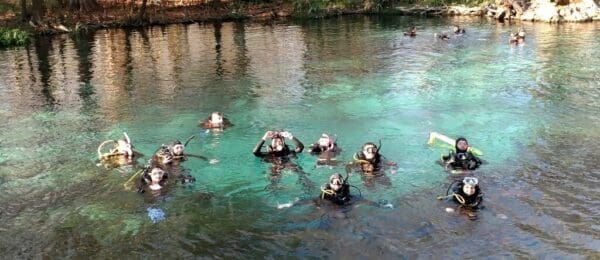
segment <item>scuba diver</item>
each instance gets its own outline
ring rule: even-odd
[[[317,142],[313,144],[309,147],[309,151],[311,155],[315,155],[318,156],[317,165],[330,165],[332,166],[337,165],[337,161],[335,157],[341,153],[341,149],[337,145],[336,141],[332,139],[329,135],[323,133]]]
[[[195,157],[206,161],[210,161],[206,157],[198,155],[188,154],[184,153],[185,148],[190,141],[196,136],[193,135],[188,138],[183,145],[179,140],[175,140],[168,145],[161,145],[154,154],[151,159],[151,164],[155,164],[160,165],[164,168],[170,170],[168,171],[172,173],[179,172],[182,174],[177,174],[181,180],[182,183],[186,183],[195,182],[195,178],[189,174],[184,174],[182,170],[179,166],[180,162],[187,160],[188,157]]]
[[[363,145],[361,150],[353,155],[353,161],[348,165],[358,165],[363,173],[372,173],[380,171],[383,166],[396,166],[397,164],[392,161],[386,160],[384,156],[379,153],[380,148],[372,142],[368,142]]]
[[[135,159],[143,156],[144,155],[134,150],[130,139],[127,133],[123,133],[123,137],[117,140],[108,140],[99,145],[97,150],[98,156],[98,163],[103,164],[108,168],[113,168],[125,165],[133,164],[136,162]],[[102,149],[105,145],[111,143],[114,145],[107,153],[102,153]]]
[[[463,211],[471,220],[478,218],[475,213],[476,210],[483,208],[482,204],[483,198],[483,193],[480,188],[478,183],[478,179],[473,177],[466,177],[461,181],[456,181],[450,184],[446,192],[446,196],[439,196],[438,200],[446,199],[450,199],[459,206],[459,210]],[[446,208],[446,211],[450,213],[455,211],[451,208]]]
[[[321,193],[320,198],[326,200],[330,201],[335,204],[339,205],[343,205],[347,203],[351,200],[350,190],[350,186],[347,181],[347,176],[343,181],[340,174],[335,173],[330,176],[328,183],[324,184],[321,188]]]
[[[267,162],[272,164],[270,171],[271,186],[275,186],[283,170],[290,170],[299,174],[299,181],[308,192],[313,189],[314,184],[306,177],[307,173],[304,172],[300,166],[291,161],[291,157],[296,157],[296,155],[302,152],[305,146],[295,137],[290,133],[286,131],[279,132],[275,131],[267,131],[253,149],[253,154],[257,157],[262,158],[264,162]],[[267,146],[267,151],[265,152],[261,151],[264,144],[269,137],[271,140],[271,144]],[[292,151],[285,142],[286,138],[292,141],[295,147]]]
[[[514,45],[524,44],[526,34],[523,28],[519,28],[519,29],[516,33],[514,32],[510,33],[509,42],[509,44]]]
[[[213,112],[208,118],[201,122],[200,122],[199,126],[200,126],[205,129],[222,130],[225,128],[233,126],[233,125],[228,119],[223,117],[222,113],[218,112]]]
[[[265,158],[266,161],[270,158],[292,156],[303,151],[304,145],[295,137],[290,133],[286,131],[281,132],[273,131],[267,131],[262,138],[256,145],[253,150],[253,153],[255,156]],[[271,144],[267,148],[267,152],[262,152],[261,149],[265,142],[269,137],[271,140]],[[288,145],[285,142],[284,138],[291,140],[295,146],[294,150],[290,150]]]
[[[144,193],[148,189],[151,191],[158,191],[162,189],[165,185],[167,180],[168,175],[162,166],[154,163],[151,160],[148,165],[143,169],[142,174],[140,181],[140,185],[138,185],[137,192],[140,193]]]
[[[384,174],[383,169],[385,166],[390,167],[394,172],[397,167],[396,163],[392,161],[386,160],[384,156],[379,153],[381,146],[381,141],[379,147],[372,142],[368,142],[363,145],[361,150],[353,155],[353,161],[346,165],[346,172],[348,173],[352,171],[353,166],[359,169],[361,174],[361,177],[365,186],[369,187],[373,187],[373,181],[376,179],[382,184],[386,186],[390,186],[392,181]]]
[[[195,135],[192,135],[183,143],[176,139],[167,145],[163,144],[156,151],[151,159],[156,163],[163,165],[171,164],[174,162],[178,162],[185,161],[189,157],[194,157],[202,159],[208,161],[208,158],[199,155],[187,154],[184,153],[185,148],[191,140],[195,138]]]
[[[406,36],[415,37],[417,35],[416,32],[416,27],[414,26],[412,26],[409,31],[402,33]]]
[[[454,34],[459,35],[465,34],[465,30],[464,28],[460,28],[459,25],[455,25],[454,24],[453,29]]]
[[[338,207],[341,206],[347,206],[355,204],[365,204],[376,207],[389,208],[393,208],[393,205],[382,199],[379,204],[377,203],[363,198],[360,189],[348,183],[349,174],[348,173],[344,179],[339,173],[335,173],[330,176],[329,181],[321,186],[320,196],[317,198],[311,198],[289,203],[277,205],[279,209],[300,205],[307,204],[310,202],[314,202],[318,206],[323,205],[324,202],[329,202],[330,205]],[[354,187],[359,192],[359,196],[355,196],[350,193],[350,187]]]
[[[450,40],[450,37],[446,34],[448,33],[442,32],[438,32],[440,33],[434,33],[434,38],[443,40],[447,41],[445,40]]]
[[[482,164],[482,160],[475,156],[469,149],[468,141],[465,138],[461,137],[456,139],[455,144],[455,151],[451,151],[448,155],[442,157],[440,163],[444,168],[445,170],[458,171],[462,171],[475,170]]]

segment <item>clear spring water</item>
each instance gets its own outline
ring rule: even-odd
[[[38,39],[28,47],[0,50],[0,190],[0,251],[8,257],[184,257],[253,258],[312,257],[377,258],[540,257],[600,257],[600,165],[597,151],[600,146],[600,65],[600,24],[501,24],[483,19],[424,19],[390,16],[351,16],[303,22],[189,24],[133,30],[102,30],[78,37],[65,35]],[[345,161],[365,142],[383,140],[382,154],[400,164],[397,173],[386,172],[389,182],[364,183],[356,173],[350,179],[368,200],[392,202],[393,210],[361,205],[343,210],[307,205],[277,210],[278,204],[318,196],[318,187],[334,172],[343,172],[342,168],[314,168],[315,158],[305,153],[296,160],[316,186],[306,189],[294,172],[284,172],[276,185],[269,185],[269,166],[253,156],[250,150],[266,130],[287,129],[308,146],[324,132],[336,134]],[[96,147],[104,140],[117,138],[126,130],[138,150],[146,154],[141,163],[162,143],[197,135],[186,151],[220,161],[214,165],[193,158],[183,163],[183,170],[198,179],[194,184],[171,184],[158,198],[125,190],[122,185],[140,166],[109,170],[95,165]],[[485,207],[474,222],[463,215],[444,212],[448,204],[436,200],[452,180],[434,161],[447,150],[425,145],[429,131],[466,136],[472,145],[484,151],[486,163],[477,174],[485,193]],[[213,111],[223,111],[235,126],[219,134],[205,133],[196,124]],[[445,42],[432,39],[435,32],[448,31],[455,22],[465,26],[468,34]],[[508,34],[520,25],[528,32],[525,46],[508,46]],[[162,209],[166,218],[155,225],[147,214],[148,208]],[[415,23],[419,35],[413,39],[401,33]]]

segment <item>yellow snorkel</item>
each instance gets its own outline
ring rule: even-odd
[[[455,139],[453,139],[449,137],[439,133],[435,132],[430,132],[429,137],[427,144],[431,145],[435,144],[436,140],[440,140],[441,141],[445,144],[450,145],[450,148],[453,150],[456,143]],[[479,149],[469,146],[467,150],[469,152],[477,156],[483,156],[483,153]]]

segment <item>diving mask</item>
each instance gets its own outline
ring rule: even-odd
[[[330,138],[327,134],[323,134],[319,140],[318,139],[319,146],[324,147],[330,147],[332,144],[332,142]]]
[[[463,183],[469,185],[474,186],[478,185],[478,179],[474,177],[466,177],[463,179]]]
[[[369,158],[369,160],[374,158],[378,151],[376,146],[372,145],[368,145],[364,147],[363,148],[363,153],[368,160]]]

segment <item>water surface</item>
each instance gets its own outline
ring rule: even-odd
[[[556,25],[540,24],[499,24],[494,21],[474,19],[421,19],[391,16],[352,16],[301,22],[191,24],[133,30],[102,30],[75,37],[67,35],[38,39],[28,47],[0,50],[0,251],[11,257],[253,257],[441,258],[476,257],[579,258],[600,256],[599,194],[600,170],[596,148],[600,147],[600,101],[600,27],[597,23]],[[269,166],[253,156],[250,151],[266,130],[287,129],[307,145],[317,140],[323,131],[336,136],[345,161],[366,142],[383,142],[382,154],[399,164],[398,172],[386,172],[389,181],[363,182],[359,175],[349,177],[367,200],[392,202],[393,210],[362,205],[342,211],[309,205],[277,210],[277,204],[318,196],[318,186],[343,168],[314,168],[315,158],[305,153],[296,160],[316,186],[305,188],[295,172],[284,172],[275,186],[268,179]],[[183,163],[183,171],[194,176],[198,182],[184,185],[172,183],[158,199],[124,189],[122,185],[140,166],[111,169],[95,166],[96,148],[104,140],[118,138],[124,131],[130,135],[137,149],[147,155],[138,161],[143,164],[160,144],[197,135],[186,151],[220,161],[214,165],[194,158]],[[435,200],[452,180],[434,161],[447,149],[425,144],[429,131],[466,136],[473,145],[484,151],[487,164],[477,173],[486,196],[477,220],[444,212],[447,204]],[[196,124],[213,111],[223,111],[236,126],[218,134],[204,132]],[[446,41],[434,41],[432,33],[450,30],[455,22],[465,26],[468,34]],[[509,47],[508,34],[523,25],[528,34],[525,46]],[[148,207],[161,208],[167,215],[166,220],[154,225],[145,212]],[[415,23],[419,36],[410,39],[401,33]]]

